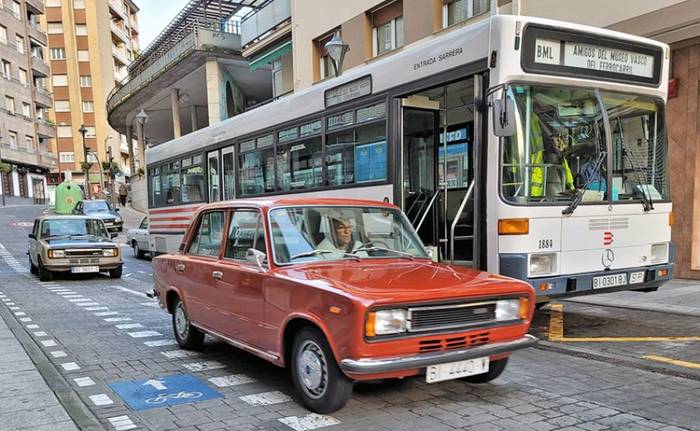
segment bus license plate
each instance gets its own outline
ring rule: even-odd
[[[426,382],[431,383],[448,380],[460,378],[468,376],[481,374],[489,371],[489,357],[483,357],[474,359],[428,366],[426,370]]]
[[[71,267],[71,272],[74,273],[94,273],[99,272],[99,266],[82,266],[80,267]]]
[[[645,272],[643,271],[637,271],[639,272],[634,272],[630,273],[630,279],[629,283],[631,284],[635,284],[642,283],[644,280]]]
[[[593,289],[606,288],[627,285],[627,276],[626,272],[621,274],[607,275],[606,276],[596,277],[593,278]]]

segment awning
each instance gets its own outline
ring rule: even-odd
[[[251,72],[279,58],[283,55],[291,51],[292,47],[292,41],[290,40],[285,42],[277,47],[252,60],[249,65]]]

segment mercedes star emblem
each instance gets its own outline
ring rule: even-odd
[[[606,269],[610,269],[610,267],[614,261],[615,257],[615,252],[611,249],[605,249],[602,255],[601,260],[601,261],[603,265]]]

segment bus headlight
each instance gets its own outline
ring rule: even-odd
[[[65,256],[65,250],[48,250],[48,257],[51,258],[64,258]]]
[[[669,249],[668,243],[660,243],[656,244],[651,244],[651,251],[650,264],[659,264],[668,263]]]
[[[550,253],[546,254],[532,254],[529,256],[528,271],[528,278],[550,275],[555,273],[556,269],[556,253]]]
[[[368,313],[365,329],[365,334],[369,337],[402,333],[406,331],[406,315],[407,311],[403,309],[391,309],[389,310],[379,310]]]

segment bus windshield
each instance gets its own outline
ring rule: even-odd
[[[503,140],[501,163],[501,183],[503,196],[507,201],[524,204],[556,204],[567,205],[577,194],[582,194],[581,202],[668,200],[668,187],[667,150],[662,101],[650,97],[586,89],[515,84],[508,88],[508,97],[515,101],[517,133]],[[612,140],[606,137],[606,131],[610,131]]]

